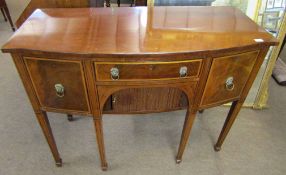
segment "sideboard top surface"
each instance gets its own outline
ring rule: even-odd
[[[37,9],[3,47],[2,51],[6,52],[35,51],[82,54],[141,54],[190,53],[204,51],[217,51],[234,48],[242,48],[255,45],[273,45],[277,44],[277,40],[270,34],[250,19],[239,10],[232,7],[131,7],[121,7],[119,8],[101,8]]]

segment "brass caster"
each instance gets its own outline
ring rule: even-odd
[[[107,171],[108,167],[108,165],[106,164],[101,166],[102,171]]]
[[[56,163],[57,168],[58,167],[62,167],[62,159],[61,159],[57,162]]]
[[[214,150],[217,152],[221,150],[221,147],[214,145]]]
[[[176,159],[176,163],[179,164],[182,162],[182,159]]]

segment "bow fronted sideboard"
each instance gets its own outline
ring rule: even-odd
[[[37,9],[2,48],[2,51],[11,54],[32,105],[37,118],[45,136],[57,165],[61,167],[62,163],[46,114],[47,111],[65,113],[71,118],[73,114],[93,116],[102,169],[107,170],[107,164],[103,137],[102,118],[104,113],[145,113],[171,111],[181,109],[188,109],[176,158],[177,163],[181,162],[183,155],[197,111],[231,102],[231,107],[217,142],[214,147],[216,151],[220,150],[223,143],[242,106],[270,46],[277,45],[277,40],[271,35],[252,21],[239,10],[232,7],[169,7],[102,8],[44,9]]]

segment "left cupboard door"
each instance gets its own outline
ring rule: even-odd
[[[48,111],[52,111],[69,113],[83,113],[90,114],[90,109],[88,99],[86,86],[83,69],[82,65],[80,61],[76,61],[56,60],[39,58],[25,57],[24,56],[24,60],[38,98],[43,109]]]

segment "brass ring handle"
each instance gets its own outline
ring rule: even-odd
[[[118,80],[119,78],[119,69],[115,67],[114,67],[110,69],[111,79],[114,80]]]
[[[65,89],[64,91],[64,86],[61,84],[55,84],[56,95],[61,98],[64,97],[64,93]]]
[[[228,91],[232,91],[233,90],[235,86],[233,82],[233,77],[228,77],[225,83],[225,86]]]
[[[180,77],[186,77],[187,76],[187,72],[188,68],[186,66],[182,66],[184,67],[181,67],[179,71]]]

